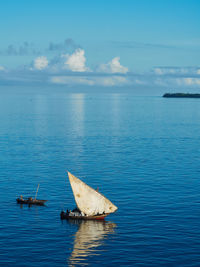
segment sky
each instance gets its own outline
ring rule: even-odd
[[[17,0],[0,1],[0,32],[1,36],[0,49],[0,85],[31,84],[39,85],[44,84],[50,85],[75,86],[129,87],[139,86],[144,87],[190,87],[196,90],[200,89],[200,0],[109,0],[105,1],[79,0]]]

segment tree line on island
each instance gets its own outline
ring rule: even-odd
[[[200,94],[196,93],[166,93],[162,96],[164,97],[169,98],[200,98]]]

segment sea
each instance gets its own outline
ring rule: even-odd
[[[200,266],[200,99],[167,99],[158,94],[153,96],[136,96],[132,93],[103,93],[97,92],[76,93],[64,91],[46,90],[31,91],[3,90],[0,99],[0,266],[17,266],[21,267],[46,266]],[[109,215],[105,221],[61,221],[60,216],[61,210],[72,209],[76,206],[68,178],[67,170],[78,177],[93,188],[97,188],[118,207],[117,212]],[[38,184],[40,185],[37,198],[48,200],[45,207],[21,205],[16,203],[17,196],[34,197]]]

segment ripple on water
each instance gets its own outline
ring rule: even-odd
[[[4,94],[0,100],[0,144],[2,153],[0,179],[0,198],[1,208],[0,231],[0,263],[5,266],[79,266],[90,265],[113,266],[117,264],[121,266],[199,266],[200,262],[199,250],[200,244],[199,215],[199,152],[197,146],[200,128],[198,116],[192,116],[199,113],[199,102],[165,101],[157,97],[140,98],[117,94],[94,95],[80,94],[49,93],[22,94],[18,95]],[[61,221],[59,216],[61,209],[73,208],[75,204],[66,173],[67,169],[95,188],[99,186],[99,190],[118,206],[118,211],[108,217],[107,223],[87,222],[72,222]],[[34,195],[38,183],[40,183],[38,198],[48,199],[46,207],[30,207],[17,205],[14,199],[21,194],[29,196]]]

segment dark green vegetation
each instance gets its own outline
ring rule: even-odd
[[[194,93],[166,93],[162,96],[164,97],[171,98],[200,98],[200,94]]]

